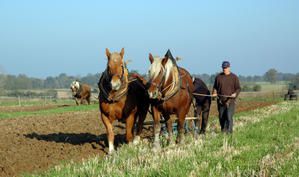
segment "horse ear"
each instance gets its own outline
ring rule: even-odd
[[[106,48],[106,55],[108,59],[109,59],[109,58],[111,54],[108,48]]]
[[[167,64],[168,59],[167,55],[166,57],[162,59],[162,65],[165,66],[166,62]]]
[[[123,59],[124,53],[124,48],[122,48],[120,54]]]
[[[149,59],[151,63],[151,65],[154,61],[154,59],[151,53],[149,53]]]

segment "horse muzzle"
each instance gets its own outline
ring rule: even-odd
[[[111,86],[112,90],[116,91],[120,89],[121,85],[121,83],[120,79],[115,80],[117,81],[111,80]]]

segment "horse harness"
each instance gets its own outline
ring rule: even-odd
[[[159,94],[162,95],[162,91],[163,92],[173,85],[175,85],[175,88],[164,94],[164,97],[161,97],[160,101],[166,101],[173,97],[173,96],[177,94],[182,87],[182,78],[186,75],[181,76],[179,73],[179,67],[176,67],[178,71],[178,82],[176,82],[176,79],[162,90],[161,91],[159,90]],[[159,84],[158,89],[160,89],[161,86],[165,79],[165,73],[163,76],[162,82]]]
[[[122,65],[122,74],[120,79],[122,84],[121,88],[118,92],[117,90],[112,96],[109,92],[105,87],[105,80],[107,83],[107,81],[110,77],[108,72],[108,68],[103,72],[98,84],[100,91],[99,98],[101,94],[103,95],[105,99],[106,99],[110,102],[116,102],[120,100],[126,94],[128,90],[128,71],[126,65]]]

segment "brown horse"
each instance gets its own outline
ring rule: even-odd
[[[83,104],[83,103],[85,99],[89,105],[90,104],[91,90],[90,86],[86,84],[81,84],[80,82],[76,80],[71,83],[70,88],[72,92],[72,94],[75,100],[77,105],[82,104]]]
[[[154,58],[150,53],[149,58],[151,65],[149,71],[149,85],[148,91],[149,97],[153,100],[152,105],[152,109],[154,121],[154,148],[160,148],[159,137],[161,127],[160,122],[160,115],[162,114],[165,119],[167,124],[167,128],[169,135],[169,143],[173,145],[172,138],[172,123],[173,123],[169,116],[173,114],[177,116],[178,120],[178,132],[177,143],[181,143],[183,139],[184,131],[184,124],[186,115],[189,111],[193,96],[192,95],[194,88],[191,75],[184,69],[177,66],[175,60],[171,54],[169,50],[163,59],[157,58],[159,57]]]
[[[140,135],[142,130],[143,123],[147,113],[149,106],[149,101],[148,97],[147,92],[143,84],[139,79],[132,81],[128,81],[128,71],[125,64],[123,60],[124,52],[123,47],[120,53],[116,52],[112,53],[106,48],[106,55],[108,59],[107,68],[103,73],[101,78],[98,84],[100,90],[99,99],[99,105],[101,113],[101,117],[107,131],[107,135],[109,146],[109,153],[112,153],[114,150],[114,135],[112,123],[116,120],[124,121],[126,124],[126,142],[132,142],[133,138],[134,125],[138,117],[137,130],[137,134],[134,139],[134,142],[136,142],[140,139]]]

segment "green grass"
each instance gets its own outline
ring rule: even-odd
[[[239,98],[240,101],[253,102],[279,102],[283,101],[283,98],[281,97],[276,97],[278,96],[272,97],[264,97],[260,96],[258,97],[245,97]]]
[[[28,111],[10,112],[0,112],[0,119],[12,118],[21,117],[31,116],[42,115],[48,115],[60,113],[78,111],[86,111],[95,110],[98,108],[98,104],[92,104],[90,105],[86,105],[74,106],[76,105],[71,106],[57,107],[49,109],[36,111]]]
[[[293,152],[291,153],[293,153],[291,158],[289,159],[288,160],[285,164],[278,169],[281,171],[278,171],[277,176],[298,176],[299,172],[299,148],[298,148]]]
[[[46,100],[40,99],[22,99],[20,103],[19,102],[17,99],[3,99],[5,100],[0,100],[0,107],[9,106],[20,106],[21,103],[21,106],[28,106],[45,105],[51,105],[68,104],[73,104],[75,103],[74,100],[70,100],[68,99],[64,100],[60,99],[50,100],[49,99],[45,101]]]
[[[145,142],[137,146],[129,145],[123,145],[114,155],[103,158],[99,157],[92,158],[82,163],[71,163],[55,167],[44,173],[32,176],[252,176],[259,176],[260,174],[285,176],[290,175],[298,176],[299,152],[298,153],[299,145],[292,158],[295,161],[287,161],[287,163],[277,163],[279,168],[272,168],[275,166],[267,159],[278,154],[283,154],[289,151],[297,137],[299,137],[299,102],[285,102],[265,108],[244,113],[235,117],[236,123],[236,127],[233,136],[222,134],[209,133],[205,136],[194,142],[191,137],[187,137],[186,144],[173,147],[166,147],[156,154],[151,151],[151,143]],[[273,162],[275,165],[275,157]],[[280,171],[275,169],[283,169]]]

